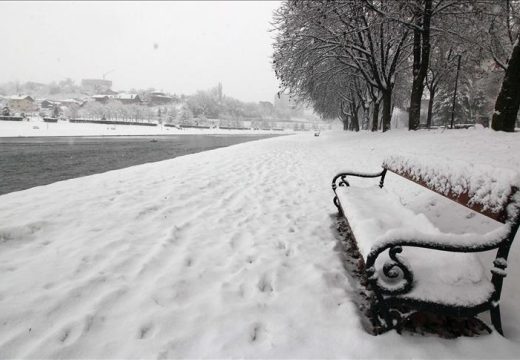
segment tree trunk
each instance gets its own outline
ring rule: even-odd
[[[430,27],[432,12],[432,0],[425,0],[423,13],[418,16],[418,21],[417,26],[422,28],[422,31],[418,29],[414,29],[413,51],[413,75],[412,90],[410,99],[409,120],[409,130],[415,130],[419,127],[420,121],[420,113],[421,103],[424,87],[424,81],[426,77],[429,64],[430,52]]]
[[[368,130],[370,119],[370,108],[368,107],[364,107],[363,110],[363,120],[361,126],[362,129],[364,130]]]
[[[382,131],[385,132],[391,129],[392,103],[391,105],[392,97],[392,89],[387,89],[382,92],[383,94],[383,104],[382,121],[383,127]]]
[[[514,45],[512,54],[507,67],[500,91],[495,104],[495,110],[492,119],[491,128],[498,131],[514,132],[520,101],[520,34],[519,34]]]
[[[370,104],[366,104],[366,108],[364,103],[363,108],[363,123],[361,124],[361,128],[364,130],[368,130],[368,128],[370,124]]]
[[[359,132],[358,131],[360,130],[359,125],[359,118],[356,114],[354,117],[353,115],[353,122],[352,120],[353,125],[352,128],[353,126],[353,131]]]
[[[351,122],[350,126],[352,131],[359,131],[359,108],[360,106],[354,101],[350,104],[351,114]]]
[[[348,131],[349,129],[349,117],[345,114],[344,113],[342,117],[343,125],[343,129],[344,131]]]
[[[372,127],[371,131],[374,132],[378,131],[379,116],[380,102],[378,101],[374,101],[373,104],[373,114]]]
[[[435,93],[435,87],[432,87],[429,93],[430,97],[428,105],[428,109],[426,126],[429,130],[432,124],[432,113],[434,101]]]
[[[340,106],[339,116],[343,124],[343,130],[345,131],[349,130],[349,117],[347,113],[345,113],[344,108],[345,104],[342,102]]]
[[[421,56],[420,45],[420,39],[421,35],[419,30],[414,30],[413,43],[413,61],[412,74],[413,78],[412,85],[412,89],[410,98],[409,117],[409,130],[417,130],[420,122],[420,111],[422,95],[422,88],[420,76],[420,69],[421,65],[420,60]]]

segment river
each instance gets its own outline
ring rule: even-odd
[[[166,136],[72,137],[0,138],[0,195],[68,179],[114,170],[145,163],[159,161],[254,140],[272,137],[272,135],[172,135]]]

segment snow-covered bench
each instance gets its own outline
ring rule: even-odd
[[[396,327],[410,315],[419,311],[463,318],[474,316],[489,309],[493,326],[502,334],[499,306],[503,279],[506,275],[508,253],[520,223],[520,179],[515,171],[431,158],[427,160],[410,157],[393,156],[384,161],[382,171],[375,173],[342,172],[333,178],[332,187],[335,193],[334,202],[349,228],[348,234],[355,243],[360,255],[358,266],[368,282],[368,288],[374,295],[371,312],[378,328],[383,331]],[[462,234],[444,233],[431,223],[424,214],[415,212],[402,205],[397,195],[382,188],[388,170],[427,188],[475,211],[502,223],[497,229],[485,234]],[[380,178],[379,184],[370,187],[350,186],[349,176],[367,178]],[[475,253],[496,249],[496,256],[492,264],[485,268]]]

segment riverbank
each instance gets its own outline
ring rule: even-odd
[[[317,138],[311,133],[256,141],[80,178],[0,196],[0,353],[2,358],[308,358],[376,359],[517,358],[520,350],[520,239],[512,245],[501,303],[505,338],[497,334],[452,340],[391,332],[373,338],[364,331],[353,299],[355,292],[340,261],[335,234],[335,210],[329,181],[340,170],[378,171],[382,160],[392,153],[437,156],[516,170],[520,169],[520,134],[497,133],[487,130],[429,131],[414,132],[393,130],[387,133],[323,133]],[[418,186],[406,185],[396,176],[389,173],[384,186],[399,195],[404,203],[423,212],[435,225],[446,231],[481,232],[495,226],[490,221],[432,199]]]
[[[155,126],[124,125],[84,123],[71,123],[67,121],[60,121],[53,123],[32,119],[29,121],[0,121],[0,137],[45,137],[74,136],[125,136],[180,135],[184,134],[191,135],[205,134],[218,135],[247,135],[282,134],[291,134],[295,132],[286,130],[258,130],[210,129],[186,128],[180,129],[159,124]]]

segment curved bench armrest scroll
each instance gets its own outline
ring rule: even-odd
[[[332,188],[334,192],[338,186],[350,186],[347,180],[347,176],[359,177],[364,178],[373,178],[382,177],[379,186],[383,187],[384,180],[387,170],[383,169],[382,171],[375,173],[368,173],[348,171],[338,173],[332,180]]]
[[[410,265],[403,259],[398,254],[402,252],[405,246],[425,248],[439,251],[460,252],[466,253],[471,252],[482,252],[498,248],[506,242],[510,241],[510,226],[506,225],[484,235],[476,234],[427,234],[416,231],[404,231],[400,230],[390,231],[372,248],[366,259],[366,271],[372,285],[381,293],[395,295],[407,293],[412,289],[414,276]],[[383,269],[383,274],[387,277],[392,279],[401,276],[401,279],[391,286],[380,281],[375,269],[375,263],[378,256],[387,250],[389,250],[390,261],[384,264]]]

